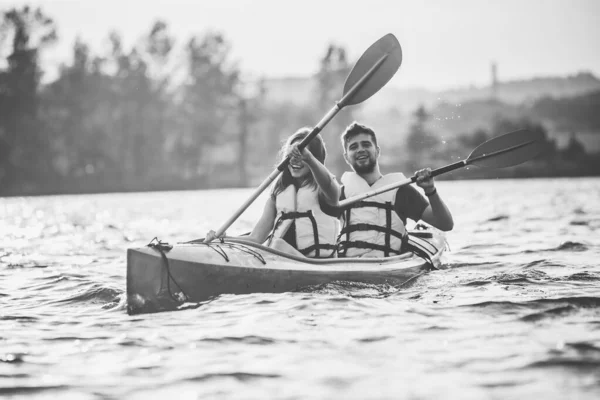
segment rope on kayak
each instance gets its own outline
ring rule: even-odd
[[[221,246],[227,247],[227,248],[241,251],[252,256],[264,265],[266,265],[266,261],[260,252],[254,250],[249,247],[239,243],[225,242],[223,238],[219,238],[219,245],[212,242],[207,243],[201,242],[184,242],[184,244],[204,245],[215,251],[220,255],[228,262],[230,261],[229,257],[225,251]]]
[[[226,261],[230,261],[227,255],[221,246],[226,246],[227,248],[241,251],[254,257],[258,260],[265,266],[266,262],[262,255],[258,252],[244,245],[237,243],[233,243],[221,241],[220,246],[216,244],[220,251],[218,251],[212,247],[211,243],[197,243],[200,244],[204,244],[216,251],[224,257]]]
[[[257,259],[264,265],[266,265],[266,262],[264,258],[259,252],[252,249],[246,246],[240,244],[236,244],[230,243],[229,244],[231,248],[235,248],[247,254],[249,254],[253,256]]]
[[[160,254],[165,266],[167,273],[167,290],[170,296],[174,301],[179,302],[186,302],[190,299],[187,295],[171,274],[169,261],[165,253],[171,250],[173,246],[165,242],[160,241],[156,236],[147,246],[157,250]],[[177,287],[181,293],[181,296],[176,296],[171,292],[170,283],[171,279]]]
[[[205,245],[212,250],[213,250],[223,257],[225,260],[225,261],[229,262],[230,260],[227,254],[220,246],[215,244],[214,246],[209,243],[199,243]],[[222,240],[221,238],[221,244],[224,244]]]

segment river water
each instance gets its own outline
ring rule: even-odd
[[[600,399],[600,178],[579,179],[501,180],[438,182],[438,189],[455,216],[455,229],[446,236],[450,247],[443,260],[448,269],[423,276],[411,287],[402,289],[343,283],[286,294],[225,295],[196,308],[153,314],[127,316],[125,293],[126,248],[144,246],[155,237],[171,242],[191,240],[222,224],[252,192],[244,189],[204,191],[0,198],[0,398],[117,399],[175,398],[180,399],[517,399],[536,397],[547,399]],[[250,230],[263,206],[258,200],[227,233],[234,234]]]

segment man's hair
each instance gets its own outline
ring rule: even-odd
[[[368,134],[371,138],[373,142],[376,147],[378,146],[375,132],[370,128],[365,125],[359,124],[358,122],[354,121],[345,129],[341,136],[342,145],[344,149],[344,153],[346,152],[346,148],[347,144],[351,139],[357,135],[362,134]]]

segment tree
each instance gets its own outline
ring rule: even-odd
[[[571,133],[567,147],[564,149],[563,154],[566,160],[571,160],[576,161],[585,157],[586,155],[585,149],[582,143],[577,139],[575,134]]]
[[[346,77],[348,76],[351,70],[351,66],[348,61],[345,48],[334,44],[329,44],[324,55],[320,61],[320,68],[317,74],[318,89],[318,112],[322,113],[330,109],[341,96]],[[355,120],[355,115],[358,106],[353,106],[351,109],[347,108],[339,112],[335,119],[332,120],[325,129],[336,132],[336,139],[339,137],[345,128]],[[330,152],[333,156],[330,161],[332,172],[339,175],[346,170],[346,164],[343,156],[343,152],[338,151]],[[334,147],[340,146],[337,139]]]
[[[90,67],[89,56],[89,47],[77,38],[73,47],[73,59],[71,65],[63,65],[60,70],[59,77],[47,87],[43,94],[42,115],[53,138],[53,149],[56,155],[56,166],[61,175],[73,176],[80,170],[84,170],[86,166],[86,150],[83,145],[86,141],[81,139],[88,136],[85,127],[86,110],[89,106],[89,71]]]
[[[211,168],[211,159],[205,157],[215,144],[222,143],[238,133],[239,93],[240,74],[237,64],[230,60],[231,46],[222,34],[210,32],[201,37],[195,37],[189,40],[186,46],[186,63],[187,71],[183,87],[180,108],[182,124],[177,149],[178,157],[181,161],[184,172],[189,178],[203,172],[208,174],[210,179],[210,171],[206,171],[206,167]]]
[[[424,152],[433,150],[439,142],[437,138],[430,128],[429,123],[431,116],[422,104],[413,114],[415,121],[411,126],[409,134],[407,138],[407,147],[412,155],[419,156]]]
[[[600,107],[600,91],[597,90],[592,92],[577,96],[564,98],[554,98],[548,97],[537,100],[531,107],[531,113],[538,117],[553,121],[559,129],[564,130],[574,129],[582,131],[593,132],[598,132],[600,129],[600,113],[597,112]]]
[[[39,8],[34,10],[26,6],[21,9],[12,9],[3,13],[0,23],[0,54],[6,54],[6,69],[0,71],[0,181],[3,187],[34,181],[37,176],[46,176],[51,174],[50,155],[47,150],[48,141],[38,120],[39,88],[41,73],[38,62],[39,53],[57,40],[55,24],[52,19],[46,16]]]
[[[171,55],[173,51],[175,40],[170,32],[166,23],[162,21],[156,21],[143,39],[141,55],[145,61],[146,71],[149,86],[145,97],[138,99],[143,101],[143,112],[145,124],[139,136],[138,145],[139,150],[136,166],[139,175],[143,170],[146,176],[152,179],[164,177],[168,178],[174,171],[168,167],[167,148],[168,144],[176,135],[172,133],[176,128],[173,100],[172,76],[174,68],[171,64]]]

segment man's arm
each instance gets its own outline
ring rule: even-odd
[[[453,218],[448,208],[437,192],[429,197],[430,205],[426,207],[422,215],[421,219],[431,225],[443,231],[449,231],[453,229]]]
[[[435,186],[433,177],[431,175],[431,169],[425,169],[416,172],[417,178],[417,185],[423,189],[429,201],[429,205],[425,209],[422,214],[421,219],[427,223],[443,231],[448,231],[452,230],[454,225],[452,216],[448,208],[440,196]]]

